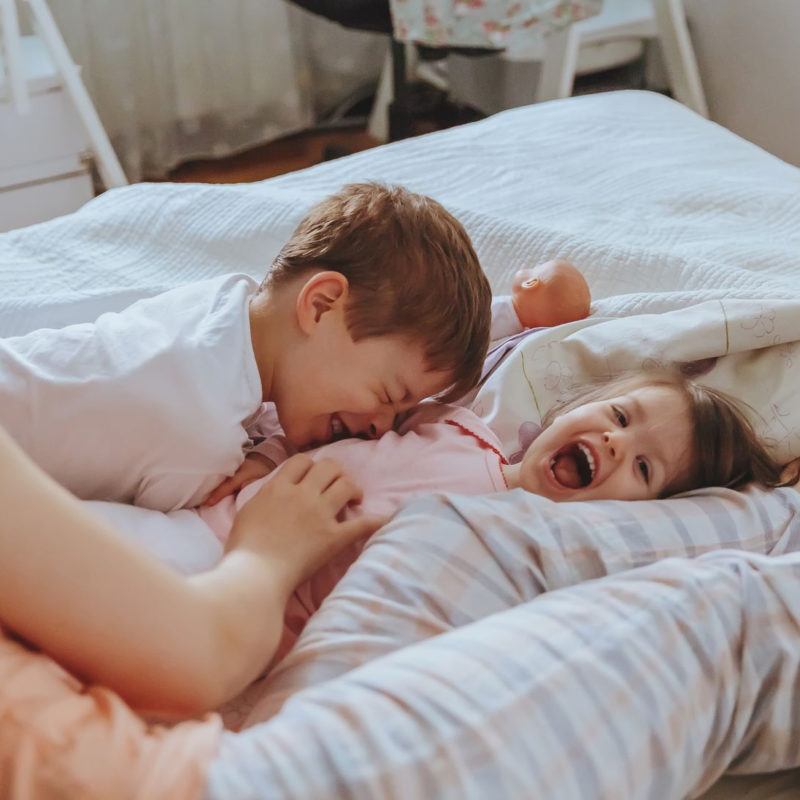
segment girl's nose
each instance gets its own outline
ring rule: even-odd
[[[605,432],[602,436],[602,440],[611,458],[616,459],[622,455],[621,441],[618,432]]]

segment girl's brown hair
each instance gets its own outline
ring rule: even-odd
[[[372,183],[350,184],[313,207],[277,256],[262,285],[276,288],[315,269],[338,271],[346,277],[351,288],[346,323],[354,340],[396,333],[423,344],[428,368],[453,374],[453,386],[439,398],[448,401],[462,396],[478,382],[488,346],[491,317],[491,290],[466,231],[459,221],[435,200],[399,187]]]
[[[770,456],[738,402],[723,392],[698,383],[677,370],[659,370],[623,376],[610,381],[591,385],[568,400],[549,410],[543,419],[543,427],[547,427],[558,417],[581,405],[620,396],[637,389],[652,386],[662,386],[675,389],[684,397],[691,420],[691,452],[686,454],[687,464],[660,493],[662,498],[683,492],[708,487],[722,487],[737,489],[753,481],[766,487],[786,486],[796,482],[797,476],[781,480],[782,466]]]

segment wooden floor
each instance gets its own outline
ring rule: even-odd
[[[181,165],[171,172],[168,179],[177,182],[236,183],[257,181],[308,167],[321,162],[332,154],[344,155],[371,148],[379,144],[362,128],[354,128],[335,131],[310,131],[286,137],[224,159],[198,160]]]

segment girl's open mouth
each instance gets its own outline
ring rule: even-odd
[[[576,489],[585,488],[591,485],[597,473],[598,460],[593,449],[583,442],[573,442],[559,449],[551,459],[550,464],[551,473],[557,484],[570,489]]]

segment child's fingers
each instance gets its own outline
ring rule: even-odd
[[[341,477],[344,471],[341,465],[336,461],[329,459],[320,459],[314,463],[303,480],[312,488],[320,494],[325,493],[333,483]]]
[[[362,515],[355,518],[341,523],[339,527],[339,532],[346,541],[352,542],[369,537],[386,524],[391,518],[390,516],[368,515]]]
[[[200,506],[210,507],[215,505],[228,495],[232,494],[236,491],[235,476],[224,480],[204,499]]]
[[[295,484],[300,483],[314,465],[314,461],[307,454],[297,454],[288,459],[282,466],[276,475],[274,483],[276,486],[282,481],[287,481]]]
[[[357,503],[362,500],[363,494],[361,488],[345,475],[339,475],[324,492],[323,496],[327,502],[329,507],[333,514],[337,514],[347,505],[352,502]]]

